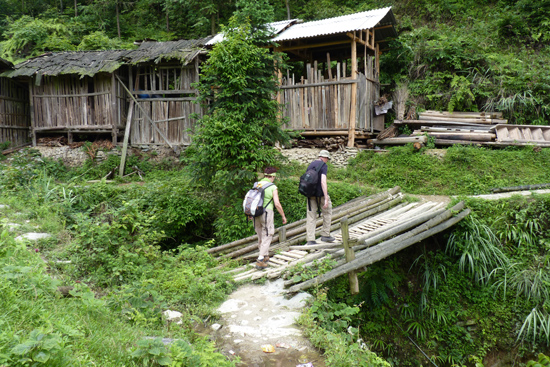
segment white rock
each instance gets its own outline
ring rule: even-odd
[[[15,238],[16,241],[21,241],[26,240],[35,241],[37,240],[51,237],[51,235],[47,233],[26,233]]]
[[[174,322],[179,325],[180,324],[182,324],[181,316],[182,318],[183,314],[177,311],[167,310],[163,312],[163,314],[166,318],[167,321],[171,321]]]
[[[216,323],[211,325],[211,329],[215,331],[219,330],[222,326],[222,325]]]

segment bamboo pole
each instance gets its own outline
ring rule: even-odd
[[[135,101],[131,100],[126,124],[122,150],[121,155],[121,160],[119,173],[120,177],[124,176],[125,163],[127,152],[129,136],[130,134],[133,117],[134,105]]]
[[[347,214],[353,213],[354,214],[353,220],[357,221],[363,218],[374,213],[384,210],[388,208],[388,203],[380,205],[378,201],[371,205],[374,208],[367,210],[368,206],[360,206],[365,209],[362,210],[360,208],[359,213],[351,211],[346,211],[339,213],[335,216],[333,216],[333,221],[334,221]],[[254,250],[257,248],[257,243],[252,244],[236,251],[223,255],[223,257],[233,257],[241,255]],[[303,237],[302,242],[305,238],[306,226],[304,225],[293,230],[286,233],[287,238],[302,234],[305,234],[299,238]],[[316,228],[321,226],[323,219],[321,218],[316,221]],[[278,236],[274,236],[271,243],[278,241]],[[339,228],[339,223],[333,230],[331,226],[331,231]],[[320,227],[315,234],[320,233]],[[304,223],[306,219],[298,221]],[[398,198],[399,202],[402,198]],[[397,202],[396,199],[392,199]],[[252,242],[248,241],[244,243]],[[257,242],[257,235],[256,240]],[[362,212],[364,210],[366,211]]]
[[[355,256],[354,251],[350,248],[349,239],[349,233],[348,220],[347,216],[341,219],[342,242],[344,247],[346,262],[350,262],[354,260]],[[350,286],[350,294],[354,295],[359,293],[359,285],[357,275],[354,270],[348,273],[349,280]]]
[[[349,122],[349,126],[348,147],[353,147],[355,142],[356,115],[357,105],[357,85],[355,82],[351,87],[351,108]],[[351,43],[351,77],[354,81],[357,77],[357,44],[355,34],[355,30],[353,33],[354,38]]]
[[[367,217],[386,210],[391,206],[396,204],[402,200],[402,197],[400,196],[389,201],[372,209],[352,217],[350,217],[350,223],[354,223]],[[306,241],[306,235],[305,231],[301,231],[302,234],[290,240],[285,243],[280,243],[270,248],[270,251],[274,251],[280,249],[285,249],[285,250],[298,243]],[[251,254],[244,256],[239,257],[239,259],[249,259],[257,257],[260,251],[256,251]],[[258,244],[248,246],[247,251],[240,252],[238,255],[245,254],[256,249]],[[331,226],[330,230],[331,232],[339,229],[341,225],[339,221]],[[315,235],[317,238],[320,234],[322,229],[319,225],[319,228],[315,230]]]
[[[142,112],[149,121],[153,127],[166,142],[170,147],[170,148],[174,150],[174,146],[170,143],[166,136],[160,131],[150,116],[146,112],[141,105],[140,105],[132,94],[117,75],[116,76],[116,77],[125,90]]]
[[[362,196],[351,200],[346,203],[332,209],[335,216],[338,212],[359,201],[366,200],[371,200],[372,205],[373,204],[384,199],[387,193],[396,193],[400,191],[399,185],[387,191],[376,194],[370,197]],[[226,249],[234,247],[251,242],[257,240],[257,235],[253,235],[246,238],[238,240],[219,246],[209,249],[207,252],[211,254],[222,251]],[[307,219],[303,219],[286,225],[287,232],[287,236],[293,235],[289,233],[289,229],[293,228],[305,223]],[[276,228],[274,233],[278,233],[281,228]],[[272,243],[276,242],[275,237]]]
[[[470,209],[466,209],[456,216],[446,220],[435,226],[426,228],[424,231],[404,241],[395,242],[388,246],[381,246],[382,244],[367,250],[368,252],[352,261],[347,263],[324,274],[315,278],[289,288],[288,292],[291,293],[301,291],[335,278],[348,272],[374,263],[383,259],[405,248],[420,241],[445,230],[456,224],[470,213]]]

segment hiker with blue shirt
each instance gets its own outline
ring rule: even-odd
[[[316,196],[308,197],[307,202],[306,237],[307,245],[312,245],[317,244],[315,235],[317,216],[318,211],[320,211],[323,219],[323,222],[321,232],[321,241],[326,242],[334,242],[335,238],[330,236],[330,231],[332,215],[332,203],[328,194],[327,181],[327,173],[328,169],[326,164],[330,158],[330,153],[326,150],[321,150],[318,155],[318,159],[314,161],[309,165],[307,170],[315,169],[318,172],[319,178],[317,185]]]
[[[268,203],[264,206],[265,210],[265,213],[258,217],[254,218],[254,224],[258,240],[259,256],[256,263],[256,268],[260,270],[266,269],[268,267],[269,255],[269,249],[274,233],[274,206],[282,217],[282,223],[286,225],[287,221],[282,206],[279,200],[278,189],[273,183],[276,178],[277,168],[269,167],[264,170],[264,178],[257,183],[260,184],[273,184],[264,189],[264,203]]]

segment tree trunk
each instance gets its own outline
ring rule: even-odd
[[[75,17],[79,16],[78,15],[77,6],[77,0],[74,0],[74,5]]]
[[[214,12],[211,16],[211,34],[213,37],[216,33],[216,15]]]
[[[290,9],[289,0],[285,0],[287,12],[287,19],[290,20],[291,18],[291,14]]]
[[[166,24],[166,28],[167,32],[170,32],[169,15],[168,1],[166,1],[165,6]]]
[[[121,36],[120,25],[120,20],[119,11],[118,0],[115,5],[116,9],[116,13],[117,31],[118,37],[120,40]]]

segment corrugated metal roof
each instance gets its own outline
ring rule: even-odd
[[[373,28],[380,23],[395,24],[395,19],[390,7],[357,13],[315,21],[307,22],[293,25],[272,39],[276,42],[282,41],[314,37],[318,36],[342,33]]]
[[[290,20],[286,20],[269,23],[268,22],[268,27],[271,28],[274,34],[278,34],[285,29],[293,24],[297,23],[302,22],[301,20],[297,19],[294,19]],[[222,33],[218,33],[208,42],[206,44],[207,46],[211,46],[215,44],[224,40],[224,34]]]

